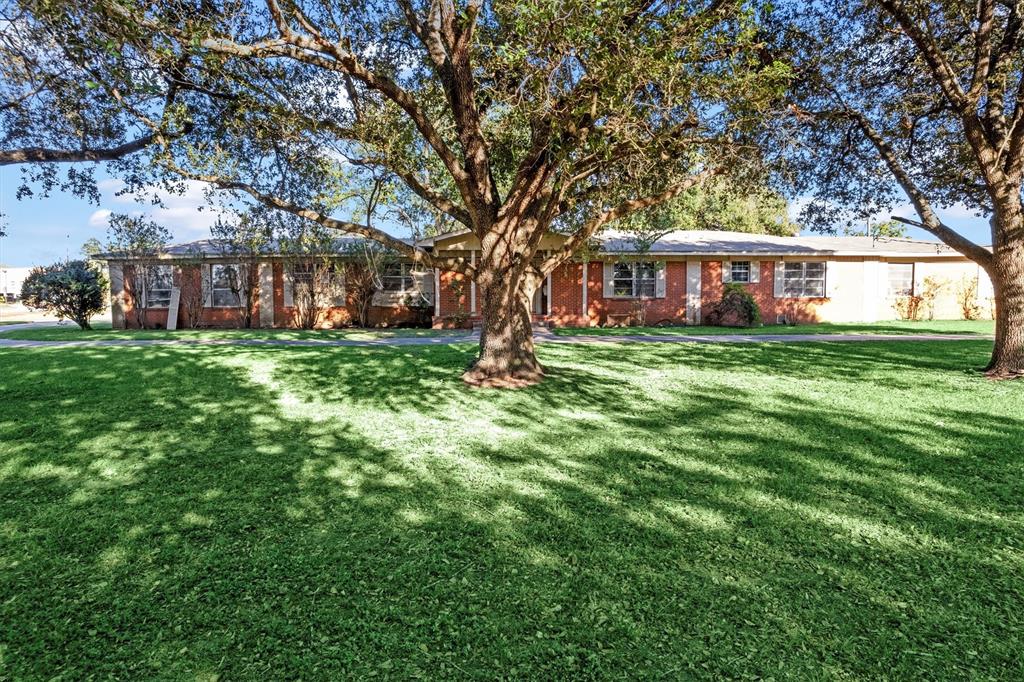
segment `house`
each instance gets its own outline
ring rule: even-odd
[[[677,231],[664,235],[642,250],[628,234],[605,231],[584,254],[554,270],[533,297],[534,320],[556,326],[656,323],[700,324],[730,282],[743,286],[755,297],[766,323],[868,322],[898,318],[896,305],[914,295],[933,298],[926,315],[939,319],[961,318],[961,299],[969,298],[986,317],[992,313],[992,287],[986,274],[977,264],[941,243],[920,240],[843,236],[782,237],[718,231]],[[240,296],[230,289],[230,275],[240,266],[208,240],[170,247],[155,260],[143,292],[132,292],[130,273],[137,264],[116,254],[104,254],[110,268],[112,310],[115,326],[134,326],[133,306],[144,300],[148,326],[177,326],[184,317],[183,291],[201,292],[203,326],[236,326],[239,320]],[[425,312],[436,327],[467,327],[480,319],[477,286],[461,274],[445,271],[419,271],[409,262],[395,262],[384,275],[383,288],[374,298],[369,321],[379,325],[408,324]],[[254,326],[287,327],[296,325],[295,283],[309,276],[308,265],[270,249],[252,268],[260,283]],[[318,326],[333,327],[350,325],[356,314],[343,267],[338,267]],[[461,256],[474,263],[479,253],[479,240],[467,230],[418,241],[419,246],[445,256]],[[551,232],[540,244],[542,254],[560,247],[565,237]],[[337,260],[352,252],[342,242],[359,238],[338,239]]]

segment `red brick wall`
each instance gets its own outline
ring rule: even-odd
[[[811,323],[819,321],[818,307],[828,299],[820,298],[774,298],[774,275],[775,261],[761,261],[760,263],[760,279],[759,283],[740,284],[751,293],[760,308],[763,322],[767,324],[775,324],[779,315],[784,315],[789,322],[804,323]],[[701,309],[703,318],[720,301],[724,288],[722,280],[722,261],[702,261]]]
[[[201,327],[222,327],[233,328],[243,326],[240,310],[236,308],[216,308],[208,306],[204,308],[201,318]],[[124,306],[126,327],[135,329],[139,326],[136,319],[135,308],[136,299],[132,290],[133,270],[132,265],[124,265],[125,302]],[[184,299],[186,289],[193,287],[201,287],[201,268],[197,265],[179,266],[175,275],[175,283],[182,291],[182,299]],[[152,308],[145,311],[145,327],[150,328],[166,328],[169,312],[167,308]],[[188,328],[188,320],[183,300],[179,305],[177,324],[178,329]],[[259,301],[256,301],[253,323],[258,325],[259,313]]]
[[[676,324],[684,324],[686,316],[686,263],[682,261],[671,261],[666,263],[666,296],[662,298],[650,299],[647,304],[646,323],[652,325],[664,321],[669,321]],[[636,300],[629,299],[603,298],[603,262],[591,262],[588,267],[588,311],[590,320],[600,325],[608,324],[608,314],[623,315],[632,313],[636,307]]]
[[[295,327],[294,308],[284,306],[284,269],[282,263],[274,263],[272,267],[273,283],[274,327]],[[374,306],[370,312],[370,325],[391,325],[411,323],[415,318],[415,312],[406,307]],[[240,309],[206,307],[203,312],[200,326],[211,327],[236,328],[242,326]],[[319,326],[341,327],[351,325],[357,318],[357,306],[350,295],[346,307],[334,307],[326,310]],[[175,282],[182,290],[183,298],[187,287],[201,287],[201,268],[195,264],[180,267],[180,275],[176,276]],[[127,328],[138,327],[135,317],[134,300],[131,289],[132,269],[130,265],[125,265],[125,319]],[[152,328],[162,328],[166,326],[168,315],[167,309],[151,309],[146,312],[146,326]],[[186,328],[188,323],[184,305],[179,306],[178,328]],[[260,302],[257,298],[253,319],[254,326],[259,326]],[[254,277],[258,277],[258,268],[254,273]]]
[[[284,305],[284,263],[273,263],[274,327],[296,327],[296,308]],[[416,313],[407,306],[371,306],[368,323],[372,326],[392,326],[412,323],[416,318]],[[358,322],[358,306],[351,292],[346,298],[346,305],[342,307],[332,307],[325,310],[316,326],[326,328],[338,328],[350,326]]]
[[[565,263],[554,270],[551,274],[551,288],[550,303],[551,315],[545,317],[557,326],[585,326],[587,322],[582,309],[582,281],[583,267],[581,263]]]
[[[471,281],[463,274],[450,271],[442,271],[439,275],[439,291],[435,293],[439,297],[440,309],[440,316],[435,318],[435,326],[441,327],[466,326],[472,316],[471,311]],[[459,317],[465,317],[466,321],[460,322]],[[480,302],[478,297],[478,306]]]

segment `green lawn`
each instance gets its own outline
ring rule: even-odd
[[[472,344],[407,348],[176,347],[0,349],[0,679],[208,679],[519,678],[1023,679],[1024,666],[1024,384],[988,381],[969,369],[985,363],[991,342],[983,341],[771,345],[546,345],[540,352],[551,374],[544,384],[517,393],[467,389],[457,376],[474,351]]]
[[[741,328],[698,326],[636,327],[620,327],[560,328],[555,330],[556,335],[585,335],[614,336],[621,335],[691,335],[756,334],[908,334],[922,333],[994,334],[994,322],[989,320],[966,321],[962,320],[938,320],[934,321],[888,321],[872,323],[826,323],[802,325],[768,325],[752,328]]]
[[[271,338],[295,340],[308,339],[337,339],[360,340],[420,336],[440,336],[449,335],[464,336],[470,332],[465,330],[453,331],[415,328],[399,328],[371,329],[359,328],[328,330],[286,329],[187,329],[170,331],[166,330],[113,330],[109,323],[96,323],[91,331],[83,331],[71,323],[59,326],[1,332],[3,338],[26,340],[52,340],[57,341],[72,340],[133,339],[190,339],[194,340],[251,339]]]

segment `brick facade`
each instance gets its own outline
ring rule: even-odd
[[[879,257],[850,255],[767,256],[732,255],[733,260],[758,262],[759,281],[741,285],[753,295],[765,323],[857,322],[895,319],[894,295],[889,292],[889,263],[914,263],[914,286],[917,291],[932,277],[948,284],[931,309],[937,319],[958,317],[956,294],[958,282],[977,282],[979,304],[985,312],[991,310],[991,287],[986,276],[975,264],[959,256],[914,254],[910,256],[896,255]],[[722,297],[724,286],[722,279],[723,259],[730,256],[716,255],[662,257],[665,295],[642,300],[605,296],[604,269],[606,261],[570,262],[556,268],[538,296],[539,310],[534,310],[534,321],[555,326],[591,326],[616,324],[672,324],[701,323]],[[373,305],[369,322],[375,327],[431,323],[436,327],[469,327],[480,322],[481,294],[465,275],[447,271],[421,275],[416,284],[433,303],[432,312],[401,305]],[[775,296],[775,264],[785,259],[826,262],[826,297],[794,298]],[[257,300],[253,326],[295,327],[296,309],[285,305],[285,265],[279,258],[263,262],[253,277],[268,276],[273,293],[261,297],[272,304],[272,314],[261,314]],[[116,309],[114,319],[130,327],[139,326],[132,309],[131,263],[111,261],[111,267],[122,271],[123,290],[110,292]],[[201,286],[201,266],[175,260],[175,284],[182,294],[177,327],[187,327],[186,292]],[[358,309],[350,290],[345,305],[328,308],[317,322],[318,327],[346,327],[358,321]],[[198,327],[237,327],[242,324],[239,308],[218,308],[206,306]],[[166,327],[168,310],[153,309],[147,312],[146,327]],[[458,243],[457,253],[472,259],[472,244]]]
[[[285,306],[284,265],[280,262],[273,262],[272,270],[273,327],[288,328],[297,326],[295,307]],[[174,282],[182,293],[182,300],[179,305],[177,328],[188,328],[188,318],[184,299],[190,289],[201,286],[201,267],[190,263],[176,268]],[[369,321],[372,326],[391,326],[412,324],[417,317],[417,312],[406,306],[371,306]],[[236,328],[242,326],[242,316],[239,308],[204,306],[198,326],[206,328]],[[334,328],[350,326],[358,319],[358,309],[353,296],[349,293],[344,307],[330,307],[324,310],[317,324],[317,328]],[[123,297],[124,325],[129,328],[138,328],[138,323],[134,309],[137,298],[132,290],[132,265],[124,265],[124,293]],[[167,308],[152,308],[145,311],[145,325],[149,328],[166,328],[169,315]],[[260,327],[260,301],[254,303],[253,326]],[[253,277],[258,277],[258,272],[254,269]]]

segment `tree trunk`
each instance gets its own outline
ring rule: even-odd
[[[991,359],[985,371],[992,378],[1024,378],[1024,234],[1024,221],[1020,213],[1010,218],[999,232],[1009,237],[994,250],[992,274],[996,312],[995,342]]]
[[[532,291],[526,277],[509,276],[507,272],[498,277],[492,268],[485,267],[478,277],[481,298],[482,326],[478,357],[463,375],[464,382],[475,386],[517,388],[538,383],[543,377],[543,370],[535,354],[530,306]]]

